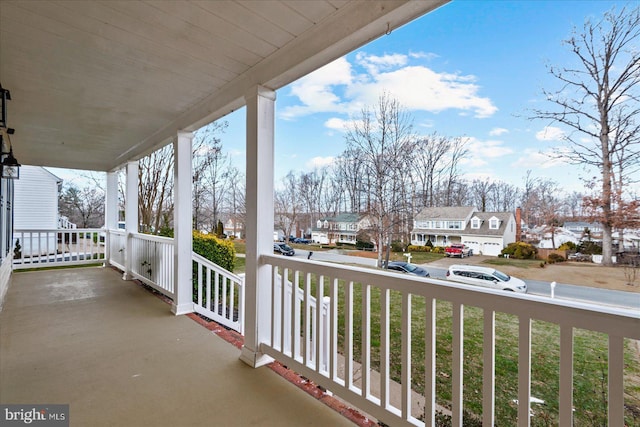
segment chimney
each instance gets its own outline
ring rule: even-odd
[[[515,235],[516,242],[520,242],[521,240],[521,236],[522,232],[521,227],[521,208],[517,206],[515,215],[516,227],[516,237]]]

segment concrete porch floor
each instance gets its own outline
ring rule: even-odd
[[[70,426],[325,426],[354,425],[353,423],[267,368],[254,369],[240,362],[238,349],[185,316],[173,316],[168,305],[133,282],[123,281],[119,272],[106,268],[71,269],[13,273],[0,318],[0,404],[70,404]]]

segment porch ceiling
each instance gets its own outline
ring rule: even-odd
[[[181,129],[193,130],[244,105],[243,97],[249,87],[260,84],[276,90],[379,36],[436,8],[449,0],[398,1],[322,0],[301,2],[293,0],[247,1],[25,1],[3,0],[0,4],[0,84],[11,91],[12,100],[8,104],[8,125],[17,131],[12,137],[16,157],[24,164],[106,171],[114,169],[128,160],[139,158],[165,143]]]

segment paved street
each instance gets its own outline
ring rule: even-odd
[[[554,290],[554,298],[587,302],[604,305],[615,306],[640,310],[640,293],[627,292],[567,284],[557,283]],[[375,267],[377,263],[376,259],[345,255],[333,250],[313,252],[311,259],[313,260],[355,265],[362,265],[370,267]],[[461,261],[446,258],[435,263],[422,264],[421,266],[429,271],[432,278],[445,279],[447,265]],[[549,282],[534,280],[525,280],[528,286],[528,293],[534,295],[551,296],[551,287]],[[307,258],[309,250],[297,249],[295,257],[302,258]],[[480,260],[478,256],[469,259]]]

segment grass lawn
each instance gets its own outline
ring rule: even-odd
[[[583,330],[574,330],[574,386],[575,426],[599,426],[607,424],[606,405],[607,381],[607,336]],[[532,325],[532,368],[531,395],[545,401],[545,405],[533,405],[532,426],[558,425],[558,413],[560,334],[558,325],[533,320]],[[517,399],[518,379],[518,317],[496,312],[496,388],[496,424],[500,426],[515,425],[517,421],[517,406],[513,400]],[[464,307],[464,410],[481,418],[482,410],[482,378],[483,310],[475,307]],[[437,403],[450,408],[452,388],[452,303],[437,300],[436,307],[437,328],[436,349],[436,383]],[[412,389],[424,394],[425,380],[425,346],[426,302],[423,297],[412,296]],[[625,353],[625,390],[627,426],[640,426],[640,358],[632,342],[627,342]],[[401,349],[401,327],[402,297],[399,292],[391,292],[390,315],[390,366],[392,379],[401,382],[401,353],[393,349]],[[371,360],[375,369],[380,370],[380,289],[371,288]],[[354,283],[354,356],[360,360],[362,335],[362,286]],[[339,346],[344,349],[345,324],[344,283],[339,283],[339,302],[338,310]],[[329,293],[328,284],[325,284],[325,295]],[[316,283],[312,282],[313,294]]]
[[[540,268],[541,260],[520,259],[508,258],[499,258],[497,257],[488,259],[483,262],[485,264],[489,264],[497,266],[511,266],[528,269],[529,268]]]

